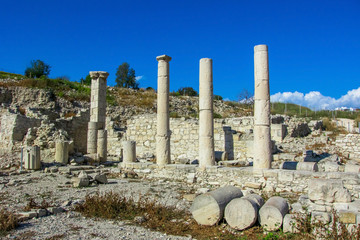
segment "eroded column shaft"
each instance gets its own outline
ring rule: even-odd
[[[209,166],[215,165],[214,138],[213,108],[213,86],[212,63],[212,59],[207,58],[203,58],[200,60],[199,83],[199,164],[200,168],[205,168]]]
[[[156,154],[157,164],[161,166],[170,163],[170,133],[169,110],[169,62],[172,58],[166,55],[161,55],[156,58],[158,62],[158,77],[157,100],[157,125],[156,148]]]
[[[109,74],[107,72],[99,71],[90,71],[91,83],[91,90],[90,113],[90,121],[88,125],[87,148],[87,152],[90,154],[99,154],[100,159],[106,159],[107,151],[107,147],[103,145],[107,143],[107,136],[105,128],[106,112],[106,87],[107,85],[106,80]],[[101,139],[99,139],[99,134],[100,136]]]
[[[271,168],[272,154],[271,146],[270,123],[270,103],[269,80],[268,50],[267,45],[258,45],[254,47],[254,69],[255,81],[254,104],[254,163],[253,161],[254,170],[268,169]]]

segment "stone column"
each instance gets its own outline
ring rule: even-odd
[[[169,62],[172,58],[166,55],[161,55],[156,58],[158,62],[158,77],[157,100],[157,125],[156,148],[156,153],[157,165],[162,166],[170,163],[170,134],[169,111]]]
[[[69,142],[65,141],[57,141],[55,145],[55,162],[57,162],[63,164],[68,164],[69,152]]]
[[[212,59],[208,58],[200,58],[199,84],[199,164],[200,168],[205,168],[209,166],[215,165],[214,138],[213,106],[213,86],[212,63]]]
[[[24,156],[24,168],[28,170],[37,170],[41,169],[40,152],[40,147],[38,146],[33,146],[25,148],[23,158]]]
[[[107,136],[105,128],[106,112],[106,87],[107,85],[106,80],[109,74],[109,73],[101,71],[91,71],[90,76],[92,80],[91,83],[91,90],[90,113],[90,121],[88,125],[87,150],[88,154],[100,154],[100,159],[105,159],[106,162],[107,149],[106,146],[103,145],[107,143]],[[101,139],[97,139],[99,134],[101,134]],[[101,144],[101,146],[97,145]]]
[[[101,129],[96,132],[98,132],[97,137],[98,135],[97,144],[97,152],[101,162],[106,162],[107,160],[107,130]]]
[[[254,171],[271,168],[272,155],[271,146],[270,121],[270,104],[269,81],[268,51],[267,45],[258,45],[254,47],[254,69],[255,81],[254,104],[254,156],[253,167]]]
[[[136,162],[136,142],[134,141],[124,141],[122,142],[123,148],[123,163],[129,163]]]

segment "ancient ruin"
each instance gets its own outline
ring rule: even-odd
[[[23,221],[35,221],[39,218],[53,215],[55,227],[73,218],[76,223],[93,221],[74,214],[73,209],[83,203],[86,196],[100,191],[122,193],[128,198],[141,195],[167,206],[172,205],[187,212],[199,225],[214,226],[224,221],[236,233],[253,227],[257,224],[267,231],[297,232],[298,215],[310,214],[312,221],[320,221],[327,224],[334,220],[333,211],[338,214],[338,221],[348,228],[360,225],[360,136],[354,128],[347,127],[350,132],[337,133],[325,129],[323,120],[270,114],[269,67],[268,46],[258,44],[254,49],[254,74],[255,78],[254,113],[236,116],[238,110],[220,100],[214,100],[212,58],[200,58],[199,75],[199,97],[169,96],[169,64],[171,57],[164,55],[158,56],[157,94],[144,89],[127,91],[141,96],[146,93],[155,95],[153,112],[149,107],[120,106],[107,104],[106,94],[115,92],[114,88],[107,86],[108,72],[97,71],[91,72],[90,103],[54,97],[48,90],[27,88],[17,86],[1,87],[0,148],[1,155],[0,186],[2,204],[8,204],[13,211],[18,212]],[[52,207],[23,210],[28,197],[50,199],[55,203]],[[193,111],[198,117],[182,116],[170,119],[170,111]],[[97,225],[91,229],[120,228],[116,223],[90,223]],[[136,216],[136,223],[141,224],[147,221],[149,216]],[[215,114],[224,114],[235,114],[214,119]],[[190,221],[171,219],[176,224]],[[130,232],[127,224],[122,227]]]
[[[158,62],[158,84],[157,107],[157,124],[156,147],[156,152],[157,164],[160,166],[170,163],[170,135],[169,108],[169,62],[172,58],[166,55],[161,55],[156,58]]]
[[[214,139],[213,107],[213,84],[212,63],[212,59],[207,58],[203,58],[200,60],[199,93],[199,167],[204,168],[215,165]]]
[[[270,121],[271,121],[270,114],[270,103],[269,80],[268,48],[266,45],[258,45],[254,47],[254,70],[255,80],[254,103],[254,148],[256,148],[256,151],[254,151],[254,161],[253,165],[254,171],[271,168],[272,153],[271,148]]]
[[[107,130],[105,129],[106,109],[106,80],[109,74],[106,72],[98,71],[90,72],[91,82],[91,90],[90,113],[90,120],[88,124],[87,149],[88,154],[95,154],[93,159],[100,159],[100,161],[105,162],[107,158]]]

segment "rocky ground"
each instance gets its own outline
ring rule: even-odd
[[[68,167],[62,167],[57,172],[49,173],[44,173],[41,171],[8,176],[3,173],[0,177],[0,201],[2,206],[15,213],[19,213],[24,212],[24,208],[32,197],[38,204],[44,200],[52,206],[66,210],[58,214],[29,219],[21,223],[20,227],[8,234],[2,239],[190,239],[185,237],[169,236],[163,233],[153,232],[142,227],[132,225],[128,222],[124,221],[109,221],[86,218],[77,212],[73,211],[74,205],[84,200],[85,196],[93,194],[111,191],[122,194],[127,197],[132,197],[136,199],[142,196],[155,200],[159,203],[168,206],[173,206],[179,209],[188,209],[191,203],[183,198],[183,189],[180,183],[161,180],[152,182],[137,179],[121,178],[108,178],[109,183],[82,188],[73,188],[71,181],[71,175],[68,174]],[[100,171],[107,172],[118,172],[116,168],[105,168]],[[79,171],[72,171],[72,175],[77,175]],[[99,171],[99,168],[94,170],[88,170],[86,172]]]

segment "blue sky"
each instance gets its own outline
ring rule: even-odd
[[[109,72],[108,85],[114,85],[116,68],[123,62],[128,62],[135,70],[141,87],[151,87],[156,88],[157,66],[156,56],[166,54],[174,58],[170,63],[170,90],[176,90],[181,87],[189,86],[198,90],[199,58],[208,57],[213,59],[214,93],[235,101],[243,88],[253,92],[254,87],[253,60],[253,47],[258,44],[267,44],[269,48],[270,80],[270,90],[274,100],[291,102],[300,99],[296,92],[303,94],[302,104],[310,104],[305,101],[307,95],[314,108],[321,108],[318,98],[312,101],[310,97],[314,95],[337,101],[343,96],[348,96],[348,91],[355,90],[355,95],[347,102],[337,103],[360,108],[360,0],[279,1],[259,0],[190,1],[186,0],[178,1],[114,1],[106,0],[100,1],[58,0],[8,1],[0,0],[1,6],[0,23],[0,71],[23,73],[32,59],[41,59],[52,66],[50,77],[67,76],[73,81],[77,81],[92,71],[100,70]]]

